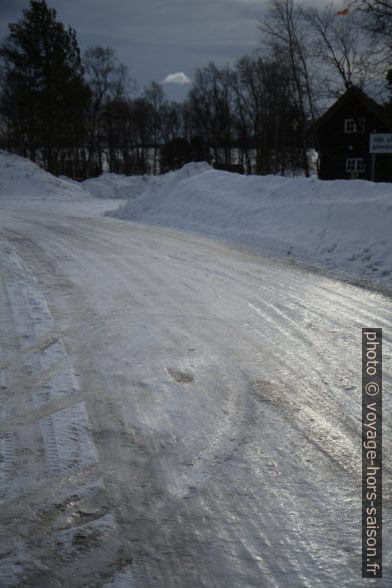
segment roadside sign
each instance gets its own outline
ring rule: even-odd
[[[370,138],[369,153],[372,154],[385,154],[392,153],[392,133],[379,133],[375,134],[370,134]]]

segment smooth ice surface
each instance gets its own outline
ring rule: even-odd
[[[212,588],[265,587],[316,588],[369,586],[360,576],[361,468],[361,327],[384,327],[384,387],[391,389],[391,298],[279,261],[268,259],[196,233],[140,222],[126,222],[100,214],[118,203],[90,198],[70,199],[55,192],[51,198],[3,198],[0,204],[0,453],[1,501],[0,586],[112,586]],[[376,585],[388,588],[392,583],[390,459],[391,449],[391,395],[384,396],[384,578]],[[208,170],[194,176],[199,184],[217,176]],[[261,180],[239,178],[237,184]]]

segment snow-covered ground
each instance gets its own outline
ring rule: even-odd
[[[122,199],[131,199],[143,193],[147,187],[150,177],[148,176],[126,176],[110,173],[105,173],[98,177],[86,180],[80,183],[82,186],[95,197],[109,199],[107,198]]]
[[[274,176],[244,176],[213,170],[205,164],[190,164],[181,170],[154,179],[140,198],[131,200],[111,214],[120,218],[181,228],[247,245],[260,251],[332,271],[345,278],[359,278],[370,284],[392,287],[392,185],[373,183],[359,180],[349,181],[321,181],[314,178],[286,178]]]
[[[360,578],[361,464],[361,326],[384,327],[384,381],[386,389],[391,386],[391,305],[388,297],[197,234],[202,224],[191,232],[151,224],[145,204],[156,210],[154,195],[164,198],[166,182],[172,182],[173,191],[212,183],[216,172],[190,167],[167,178],[154,178],[146,194],[136,201],[149,223],[129,222],[101,215],[102,211],[119,206],[118,202],[92,198],[55,188],[42,199],[38,189],[51,181],[32,172],[33,195],[9,196],[4,188],[0,202],[0,453],[1,499],[0,586],[130,587],[249,588],[289,586],[293,588],[355,588],[369,584]],[[384,578],[376,584],[388,588],[392,580],[390,462],[384,461]],[[385,456],[391,454],[391,424],[385,418],[383,435]],[[288,180],[235,178],[233,182],[279,182]],[[384,395],[384,415],[392,410],[392,396]],[[12,182],[0,168],[3,187]]]
[[[37,199],[81,199],[93,196],[102,199],[127,199],[116,211],[111,205],[107,214],[122,219],[183,229],[249,247],[256,251],[330,272],[341,278],[391,290],[392,283],[392,185],[355,180],[351,181],[321,181],[314,178],[287,178],[276,176],[246,176],[213,170],[207,163],[191,163],[178,171],[159,176],[123,176],[109,173],[78,183],[66,178],[55,178],[27,160],[0,151],[0,198]]]
[[[29,160],[0,150],[0,204],[3,199],[26,200],[37,199],[42,200],[49,199],[66,200],[87,198],[91,196],[88,192],[75,182],[71,182],[67,180],[55,177],[51,174],[46,172]]]

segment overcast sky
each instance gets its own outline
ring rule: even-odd
[[[48,0],[48,5],[55,8],[60,21],[75,28],[81,49],[96,45],[111,46],[116,50],[121,61],[128,66],[130,74],[141,88],[152,80],[163,81],[167,76],[181,72],[191,79],[195,67],[204,65],[212,60],[219,64],[229,63],[257,47],[259,38],[257,23],[263,16],[267,0]],[[22,9],[29,6],[29,0],[0,0],[0,35],[2,39],[7,33],[7,24],[21,18]],[[164,85],[171,98],[181,98],[190,86],[172,83],[186,80],[185,76],[171,76],[171,83]]]

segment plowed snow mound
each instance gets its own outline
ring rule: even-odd
[[[98,177],[86,180],[81,185],[94,196],[100,198],[117,198],[122,199],[133,198],[145,191],[149,182],[150,178],[149,176],[125,176],[112,173],[105,173]]]
[[[321,181],[314,178],[285,178],[277,176],[246,176],[213,170],[206,164],[189,164],[179,171],[152,179],[143,195],[135,200],[130,200],[111,214],[119,218],[182,228],[233,241],[290,259],[294,259],[321,268],[327,268],[351,277],[364,278],[372,283],[392,287],[392,185],[355,180]]]
[[[206,162],[188,164],[178,171],[169,173],[162,176],[149,176],[143,175],[127,176],[111,173],[105,173],[95,178],[85,180],[81,184],[89,193],[96,197],[106,199],[135,199],[147,190],[154,192],[161,189],[163,186],[178,182],[180,179],[184,179],[212,168]]]
[[[41,199],[50,199],[55,198],[69,200],[74,199],[87,198],[91,195],[75,182],[71,182],[58,178],[47,172],[29,160],[0,150],[0,199],[19,199],[24,200]]]

